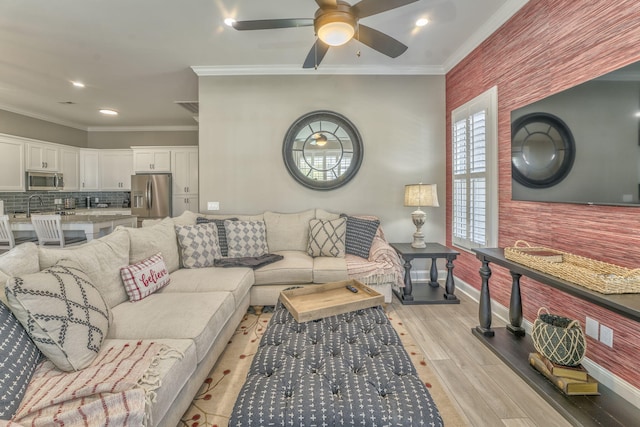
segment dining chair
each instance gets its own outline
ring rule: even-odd
[[[15,237],[11,228],[8,215],[0,215],[0,251],[4,252],[13,248],[17,245],[22,243],[31,241],[32,242],[37,241],[32,237]]]
[[[32,215],[31,220],[38,239],[39,244],[41,246],[54,244],[58,245],[62,248],[66,246],[87,242],[86,237],[65,237],[62,227],[60,215]]]

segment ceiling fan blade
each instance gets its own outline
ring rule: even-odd
[[[303,68],[316,68],[320,63],[328,51],[330,46],[326,44],[319,39],[318,38],[309,52],[303,64]]]
[[[351,7],[352,12],[356,17],[361,18],[373,15],[404,6],[419,0],[363,0]]]
[[[301,18],[297,19],[276,19],[260,20],[238,21],[235,22],[231,25],[237,30],[259,30],[270,29],[289,28],[298,27],[313,26],[314,19],[310,18]]]
[[[325,8],[336,8],[337,6],[337,1],[335,0],[316,0],[316,2],[320,8],[324,9]]]
[[[358,24],[358,28],[354,36],[358,40],[364,44],[392,58],[396,58],[406,51],[408,47],[392,37],[379,31],[361,24]]]

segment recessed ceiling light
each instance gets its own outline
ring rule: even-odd
[[[223,20],[225,24],[226,25],[231,27],[236,21],[235,19],[231,18],[227,18]]]
[[[85,86],[85,84],[79,81],[72,81],[73,86],[80,88],[84,88]]]
[[[100,109],[99,112],[105,115],[117,116],[119,114],[117,111],[110,109]]]
[[[636,112],[635,115],[636,117],[640,117],[640,111],[638,112]]]
[[[430,21],[426,18],[421,18],[417,20],[415,25],[419,27],[421,27],[426,26],[429,22]]]

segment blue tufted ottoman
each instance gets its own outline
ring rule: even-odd
[[[442,419],[427,389],[418,376],[398,336],[380,307],[366,309],[299,324],[279,301],[261,341],[244,384],[235,404],[229,425],[233,427],[268,426],[443,426]]]

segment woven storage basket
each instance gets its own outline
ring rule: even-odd
[[[513,247],[508,247],[504,249],[505,258],[576,284],[604,294],[640,293],[640,269],[630,269],[545,247],[533,247],[524,241],[518,240]],[[531,251],[547,251],[562,255],[562,262],[550,262],[541,257],[530,255]]]
[[[578,321],[564,317],[551,314],[545,307],[539,309],[537,318],[534,322],[532,330],[532,340],[537,351],[551,361],[560,365],[571,366],[575,366],[581,363],[586,351],[586,342],[583,331]],[[547,313],[540,313],[544,310]]]

